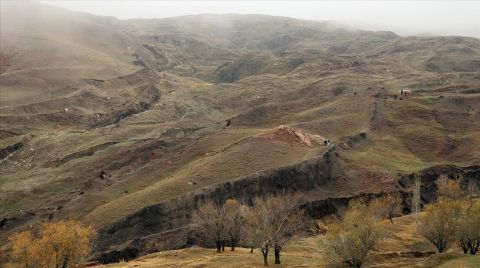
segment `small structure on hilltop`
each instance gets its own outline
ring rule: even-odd
[[[407,96],[407,94],[411,94],[412,92],[411,90],[407,89],[401,89],[399,92],[400,96]]]

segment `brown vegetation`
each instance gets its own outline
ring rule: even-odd
[[[441,253],[448,249],[455,240],[455,236],[458,230],[458,225],[460,218],[461,204],[456,201],[451,201],[445,199],[426,207],[425,214],[421,216],[418,228],[419,233],[423,236],[435,246],[440,254]]]
[[[231,246],[231,251],[234,251],[240,240],[244,237],[245,233],[246,223],[247,219],[245,214],[246,210],[245,206],[240,204],[237,200],[230,199],[225,202],[224,206],[225,216],[225,222],[226,232],[230,240]]]
[[[457,201],[466,198],[467,194],[464,190],[462,190],[458,180],[449,180],[445,175],[441,175],[443,176],[440,176],[437,182],[438,194],[440,198],[445,198],[451,200]]]
[[[342,221],[334,224],[330,225],[327,235],[327,250],[328,254],[327,258],[328,262],[337,265],[342,265],[346,264],[350,267],[362,267],[367,260],[370,253],[385,235],[385,229],[379,221],[373,208],[368,206],[362,201],[356,200],[351,203]]]
[[[459,224],[459,228],[457,236],[457,241],[460,246],[466,255],[469,251],[471,255],[475,255],[478,251],[480,246],[480,202],[478,201],[473,203],[471,202],[463,202]]]
[[[388,218],[393,224],[393,217],[400,216],[402,215],[402,199],[399,195],[395,193],[388,194],[389,195],[375,199],[371,205],[377,216],[381,218]]]
[[[35,237],[30,231],[26,231],[13,235],[10,239],[13,245],[11,254],[13,263],[28,268],[41,268],[46,267],[65,268],[82,266],[90,250],[90,243],[93,237],[94,233],[91,228],[82,226],[80,223],[73,221],[62,221],[54,223],[42,223],[39,237]]]
[[[226,216],[223,207],[217,204],[212,201],[207,201],[194,213],[192,219],[193,223],[202,233],[206,237],[213,240],[216,245],[216,250],[220,253],[224,247],[225,240],[226,234]]]
[[[445,177],[440,177],[437,182],[439,197],[437,202],[428,206],[425,212],[421,219],[418,229],[419,233],[436,246],[439,253],[444,252],[456,241],[466,255],[469,251],[473,256],[477,253],[480,242],[480,202],[474,199],[473,195],[475,194],[476,188],[469,185],[466,191],[462,190],[459,181],[450,180]]]
[[[193,223],[205,236],[214,240],[217,248],[217,252],[221,252],[224,245],[225,240],[229,238],[231,245],[232,252],[242,238],[246,245],[250,247],[252,252],[255,247],[259,247],[262,253],[264,260],[264,265],[268,266],[268,254],[270,249],[273,248],[275,253],[275,263],[280,265],[280,254],[283,247],[291,241],[300,232],[304,225],[304,218],[303,211],[298,210],[300,198],[300,194],[287,194],[283,193],[278,195],[268,195],[263,198],[255,198],[253,207],[249,207],[242,205],[236,200],[229,199],[222,205],[218,205],[211,201],[205,202],[193,215]]]
[[[2,47],[15,47],[15,54],[1,78],[0,151],[22,141],[22,147],[11,150],[1,159],[0,198],[0,244],[4,245],[9,235],[40,220],[74,218],[90,223],[100,230],[95,256],[117,256],[101,260],[114,261],[128,257],[114,252],[136,251],[129,258],[137,257],[155,250],[167,250],[188,244],[187,230],[191,213],[199,200],[222,193],[221,198],[263,195],[281,189],[304,192],[309,202],[325,203],[364,194],[400,190],[410,193],[412,183],[396,184],[400,177],[441,163],[456,171],[447,174],[471,172],[462,181],[476,177],[480,157],[478,69],[457,73],[453,67],[479,60],[479,39],[459,37],[404,37],[383,33],[334,29],[322,23],[255,15],[205,15],[153,20],[120,20],[57,9],[42,4],[19,1],[1,1]],[[309,145],[309,134],[331,138],[336,142],[332,147]],[[402,88],[410,88],[413,94],[402,101],[393,99],[393,93]],[[428,203],[431,199],[427,184],[416,200]],[[318,218],[337,211],[340,201],[329,210],[313,211]],[[220,71],[232,83],[216,83],[214,77]],[[152,237],[163,243],[143,248]],[[449,57],[447,62],[428,60],[439,55]],[[298,132],[279,130],[278,125],[283,125]],[[183,234],[169,240],[170,234],[179,231]],[[225,119],[231,119],[231,126],[223,128]],[[452,86],[457,88],[446,91],[435,90]],[[103,169],[109,176],[98,176]],[[431,71],[424,70],[427,60]],[[378,90],[380,99],[372,97]]]
[[[303,213],[298,210],[300,199],[300,194],[288,194],[284,193],[277,195],[268,195],[263,198],[255,198],[254,205],[249,216],[249,220],[255,224],[249,225],[254,228],[258,228],[259,236],[259,241],[258,246],[264,258],[264,265],[268,267],[268,252],[273,247],[275,255],[275,264],[280,264],[280,254],[283,247],[300,231],[303,226]]]

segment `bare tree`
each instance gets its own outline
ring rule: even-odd
[[[372,208],[366,206],[364,202],[357,200],[351,203],[342,221],[328,226],[327,241],[327,257],[329,262],[335,265],[347,265],[350,267],[361,267],[367,261],[370,252],[381,240],[385,235],[385,230],[383,226],[379,221]]]
[[[281,251],[285,245],[296,239],[301,234],[302,230],[305,225],[306,219],[303,211],[295,211],[289,216],[282,229],[279,235],[276,236],[274,240],[274,248],[275,264],[281,264],[280,257]]]
[[[246,223],[245,236],[245,242],[247,246],[251,249],[249,253],[253,253],[253,250],[259,246],[261,230],[257,227],[259,224],[257,214],[254,211],[252,207],[245,207],[245,214],[247,219]]]
[[[268,267],[268,255],[270,248],[274,247],[276,251],[276,262],[280,263],[280,253],[283,246],[290,240],[287,238],[293,236],[298,226],[292,226],[295,221],[295,213],[299,209],[300,195],[298,194],[286,194],[285,193],[278,195],[268,195],[263,198],[256,198],[254,202],[253,212],[249,218],[257,227],[259,231],[259,241],[258,246],[262,253],[264,260],[264,265]]]
[[[414,178],[414,184],[412,194],[412,212],[416,214],[420,212],[421,202],[421,179],[419,175],[415,173]]]
[[[447,198],[453,200],[460,200],[466,198],[467,194],[466,192],[461,189],[459,181],[455,180],[449,180],[445,175],[441,175],[437,181],[436,183],[438,190],[439,197],[443,198]]]
[[[473,198],[477,197],[480,191],[478,186],[476,182],[473,180],[471,180],[468,184],[466,192],[467,196],[471,201],[476,200]]]
[[[390,220],[393,225],[393,217],[400,215],[402,215],[402,199],[399,195],[395,193],[390,194],[385,196],[374,200],[371,205],[374,211],[378,217],[382,218],[386,218]]]
[[[223,206],[225,214],[226,233],[230,240],[231,244],[231,251],[234,251],[238,243],[245,233],[246,223],[247,218],[245,214],[246,212],[245,206],[241,205],[238,201],[233,199],[228,199]]]
[[[222,251],[222,244],[224,248],[224,242],[226,234],[226,215],[225,211],[223,207],[217,204],[212,201],[208,201],[200,206],[198,210],[193,213],[192,219],[193,223],[202,233],[205,237],[214,240],[218,254]]]
[[[423,236],[436,247],[439,253],[443,252],[448,249],[452,242],[455,241],[459,223],[461,218],[461,203],[458,201],[447,199],[441,199],[437,202],[428,206],[425,212],[420,219],[417,229],[419,234]]]

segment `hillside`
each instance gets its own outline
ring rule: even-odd
[[[120,20],[75,12],[36,3],[5,1],[1,3],[0,124],[0,240],[3,246],[9,234],[44,220],[72,218],[93,225],[99,232],[94,259],[107,262],[136,257],[153,251],[182,248],[190,245],[193,235],[188,225],[191,212],[205,196],[221,201],[234,197],[248,200],[255,196],[284,189],[302,192],[308,201],[304,205],[311,216],[318,218],[340,211],[350,197],[394,191],[411,192],[411,173],[420,172],[424,183],[423,201],[428,203],[435,195],[434,180],[441,174],[480,182],[480,40],[466,37],[402,37],[390,32],[349,31],[331,24],[259,15],[200,15],[164,19]],[[401,88],[412,91],[406,97],[398,95]],[[323,146],[323,138],[332,139],[333,145]],[[311,143],[301,140],[304,136],[315,137]]]

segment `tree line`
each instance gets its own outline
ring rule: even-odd
[[[268,266],[268,258],[269,252],[274,251],[275,259],[275,264],[281,264],[280,257],[282,248],[296,237],[304,227],[305,219],[304,213],[299,208],[301,198],[300,194],[295,193],[287,194],[284,193],[279,195],[270,194],[264,197],[258,197],[254,199],[253,206],[242,204],[238,201],[233,199],[229,199],[222,205],[209,201],[205,202],[193,215],[192,220],[193,224],[201,231],[205,238],[210,239],[215,242],[217,252],[221,252],[225,250],[226,240],[230,243],[231,251],[234,251],[240,240],[253,251],[257,247],[262,253],[264,265]]]
[[[218,253],[223,252],[228,239],[232,252],[240,241],[251,249],[250,253],[257,247],[262,254],[264,265],[268,266],[268,255],[273,247],[276,264],[280,264],[280,254],[283,247],[302,234],[306,223],[304,213],[300,208],[300,194],[289,194],[271,195],[255,198],[251,207],[229,198],[222,206],[209,200],[193,214],[193,222],[205,237],[216,242]],[[475,198],[478,190],[474,183],[462,190],[459,182],[440,177],[437,184],[439,198],[422,211],[421,196],[421,177],[415,176],[411,202],[411,211],[417,219],[416,232],[438,249],[439,254],[444,252],[456,243],[465,253],[476,255],[480,246],[480,202]],[[326,253],[326,262],[335,267],[362,267],[368,260],[372,250],[390,233],[387,222],[394,223],[393,218],[403,215],[404,200],[398,193],[390,193],[371,201],[359,199],[352,200],[341,218],[327,225],[327,233],[325,237]]]

